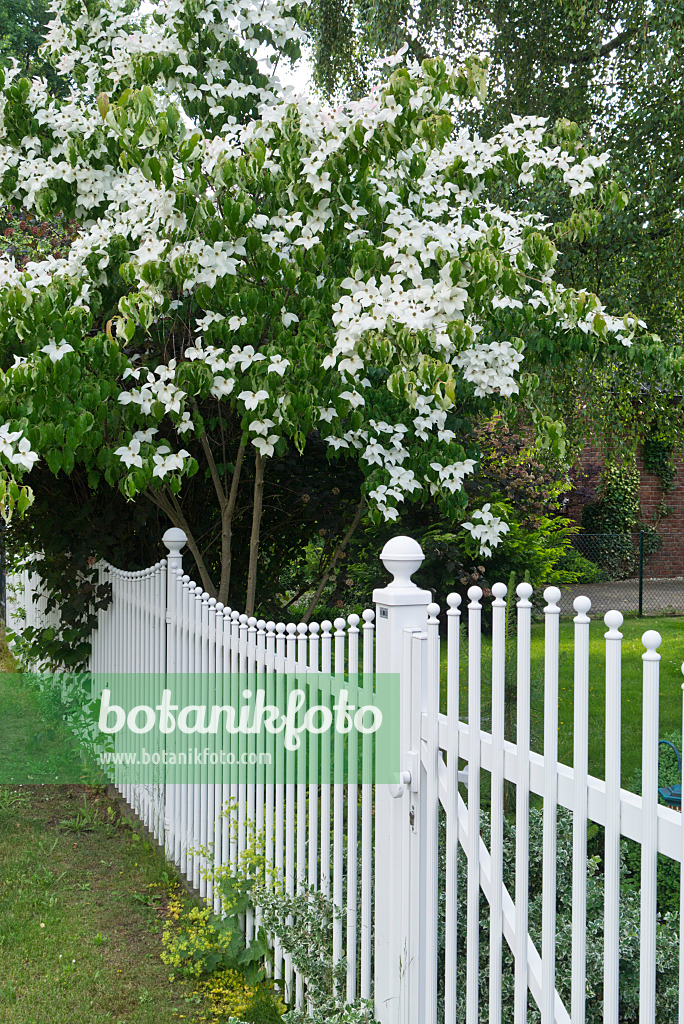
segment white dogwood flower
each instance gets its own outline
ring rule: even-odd
[[[142,468],[143,462],[140,452],[141,443],[140,440],[134,437],[127,446],[122,446],[116,449],[115,453],[126,466],[128,468],[134,467]]]
[[[290,360],[286,359],[282,356],[278,354],[275,354],[269,357],[270,361],[267,370],[268,373],[274,372],[282,377],[285,373],[288,366],[290,366]]]
[[[266,437],[257,437],[252,439],[252,444],[260,453],[263,457],[273,456],[275,451],[275,445],[279,439],[279,435],[270,435]]]
[[[73,347],[70,344],[63,342],[58,345],[53,341],[41,348],[41,351],[46,353],[54,364],[59,361],[68,353],[74,351]]]
[[[250,411],[256,409],[257,407],[263,400],[268,398],[268,392],[262,389],[255,392],[246,390],[241,392],[238,396],[239,400],[244,402],[245,408]]]

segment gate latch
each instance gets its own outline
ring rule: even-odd
[[[416,752],[408,751],[406,759],[409,765],[407,769],[402,770],[399,774],[399,782],[394,784],[389,784],[389,790],[392,797],[399,800],[409,788],[413,792],[417,792],[419,774],[417,764],[418,764]]]

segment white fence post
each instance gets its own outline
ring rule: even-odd
[[[165,660],[163,670],[160,665],[159,671],[165,671],[167,679],[169,675],[174,676],[180,669],[177,660],[178,645],[177,640],[177,630],[179,626],[179,610],[176,605],[180,593],[179,578],[182,573],[182,559],[181,550],[187,542],[187,537],[181,529],[173,527],[165,532],[162,539],[168,550],[166,578],[166,594],[162,595],[166,605],[165,621],[166,631],[164,646]],[[181,795],[177,783],[165,785],[164,836],[165,853],[168,859],[178,863],[176,838],[180,830],[181,804]],[[177,679],[173,684],[177,688]]]
[[[656,652],[662,641],[661,635],[656,630],[648,630],[643,634],[642,643],[646,650],[642,656],[643,668],[642,780],[642,806],[641,877],[640,959],[639,1024],[655,1024],[656,1014],[657,860],[658,854],[658,743],[659,717],[659,664],[661,656]]]
[[[375,832],[375,1013],[378,1024],[396,1024],[407,1007],[405,997],[410,987],[409,974],[419,972],[420,964],[406,962],[405,954],[409,947],[407,923],[409,894],[402,886],[404,872],[403,834],[415,809],[413,803],[416,793],[407,791],[398,799],[393,798],[389,785],[378,785],[376,789]],[[425,631],[427,627],[427,607],[432,599],[429,591],[419,589],[409,578],[420,566],[424,557],[419,544],[411,538],[395,537],[386,544],[381,554],[384,566],[395,578],[386,588],[374,590],[373,600],[376,605],[376,674],[396,673],[401,711],[402,758],[407,755],[404,738],[410,727],[407,688],[400,684],[405,630]],[[418,762],[411,787],[419,785]],[[402,762],[400,767],[404,771],[408,766]]]
[[[605,766],[606,808],[604,867],[605,902],[604,909],[604,1019],[607,1024],[613,1024],[619,1020],[619,980],[620,942],[619,925],[620,909],[621,775],[621,647],[623,636],[619,631],[624,619],[620,611],[610,610],[603,618],[608,631],[604,634],[606,651],[605,674],[606,710],[605,719]]]

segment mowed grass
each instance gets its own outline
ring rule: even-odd
[[[161,962],[161,938],[167,895],[179,883],[155,842],[147,840],[140,826],[121,816],[120,808],[101,790],[81,785],[0,785],[0,1021],[4,1024],[170,1024],[178,1019],[191,1024],[201,1019],[202,1007],[192,990],[169,980],[170,969]],[[12,772],[23,778],[49,778],[59,760],[59,746],[65,739],[57,734],[34,742],[41,729],[34,690],[17,693],[21,676],[0,672],[0,735],[9,748]],[[5,669],[13,669],[12,661],[2,654]]]
[[[662,635],[660,670],[659,737],[682,729],[682,663],[684,659],[684,618],[665,617],[641,619],[627,618],[622,627],[622,743],[621,762],[622,786],[630,786],[641,765],[643,684],[641,655],[645,652],[640,639],[646,630],[656,629]],[[605,774],[605,626],[600,619],[591,623],[589,661],[589,772],[602,780]],[[560,621],[558,750],[560,762],[571,765],[573,760],[574,672],[574,626],[572,621]],[[532,625],[531,659],[532,723],[532,748],[543,753],[544,624]],[[489,730],[491,718],[491,637],[482,635],[482,727]],[[466,629],[462,628],[460,687],[460,716],[466,722],[468,717],[467,647],[465,640]],[[442,643],[442,709],[446,711],[446,642]],[[509,691],[515,691],[515,658],[507,664]],[[513,706],[510,710],[513,723],[516,711]]]
[[[73,737],[63,722],[55,716],[45,716],[35,689],[30,686],[23,675],[18,672],[4,642],[0,641],[1,675],[0,694],[0,784],[42,784],[60,782],[79,783],[84,779],[82,761]]]

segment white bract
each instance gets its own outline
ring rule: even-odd
[[[52,362],[57,362],[63,358],[68,352],[73,352],[74,350],[72,346],[67,343],[63,343],[59,345],[53,342],[41,347],[41,351],[46,353]]]
[[[11,431],[6,423],[0,427],[0,455],[4,456],[12,465],[20,466],[26,470],[30,470],[39,457],[36,453],[32,451],[28,439],[22,436],[22,431]]]
[[[468,522],[462,524],[463,528],[467,530],[475,540],[479,542],[481,552],[485,556],[491,556],[492,548],[498,545],[502,537],[509,531],[510,527],[497,516],[490,511],[490,504],[486,503],[481,509],[472,513],[472,518],[481,520],[475,524]]]

